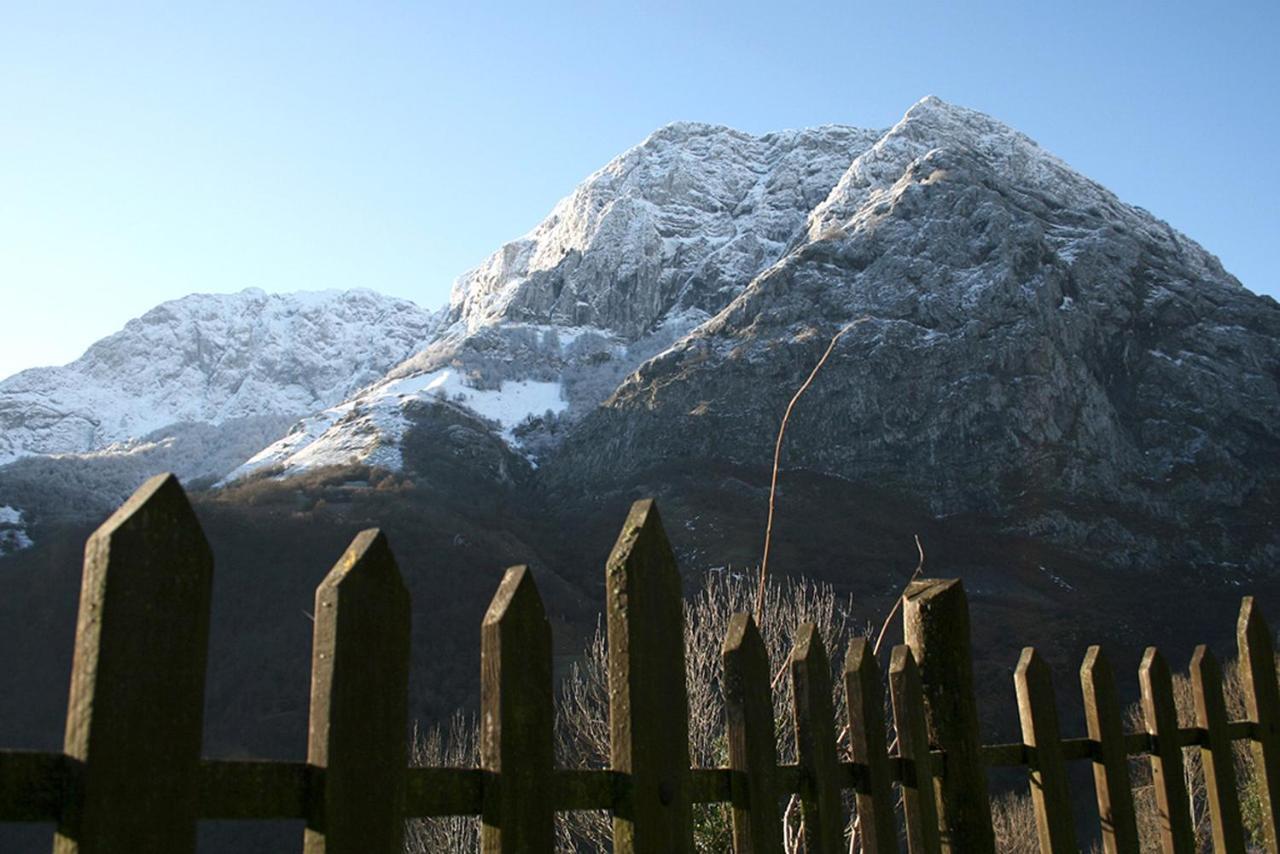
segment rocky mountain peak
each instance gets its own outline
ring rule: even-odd
[[[527,236],[505,245],[478,268],[463,275],[454,285],[449,318],[469,331],[503,321],[597,327],[634,340],[649,332],[671,310],[717,311],[758,272],[779,258],[813,206],[825,198],[851,159],[872,143],[879,134],[836,125],[758,137],[714,125],[678,123],[665,126],[591,175]]]
[[[196,294],[164,303],[128,322],[122,330],[93,344],[80,358],[64,366],[29,369],[0,382],[0,463],[29,454],[84,453],[143,437],[174,423],[216,424],[239,418],[287,414],[295,417],[333,403],[374,380],[421,345],[436,330],[437,317],[407,301],[363,290],[270,294],[253,288],[230,294]]]

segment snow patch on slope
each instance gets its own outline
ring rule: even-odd
[[[34,544],[27,532],[22,512],[16,508],[6,505],[0,505],[0,557],[30,547]]]
[[[466,408],[497,427],[500,436],[513,448],[521,447],[513,430],[527,418],[550,412],[558,414],[568,406],[560,383],[534,380],[503,380],[497,389],[480,389],[469,386],[459,370],[448,368],[381,382],[351,399],[298,422],[287,436],[267,447],[229,475],[224,482],[230,482],[266,469],[277,469],[280,477],[320,467],[347,464],[356,461],[394,470],[402,466],[399,441],[412,424],[404,409],[417,401],[434,399],[446,400]]]

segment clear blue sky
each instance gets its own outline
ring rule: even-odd
[[[584,176],[665,122],[682,119],[718,122],[755,132],[832,122],[884,128],[926,93],[987,112],[1027,133],[1079,169],[1199,240],[1252,290],[1280,296],[1280,279],[1270,261],[1280,233],[1280,193],[1273,187],[1280,129],[1280,3],[846,3],[515,4],[236,3],[4,3],[0,32],[0,376],[37,364],[62,363],[155,303],[191,292],[369,287],[435,307],[446,300],[451,280],[505,241],[528,230]]]

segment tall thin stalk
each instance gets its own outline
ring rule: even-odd
[[[833,351],[840,338],[851,328],[869,319],[864,316],[844,326],[834,335],[824,353],[807,378],[792,397],[784,413],[776,439],[771,478],[765,536],[759,575],[759,582],[757,590],[755,614],[757,625],[762,621],[767,569],[775,511],[775,500],[783,441],[788,421],[800,397],[807,391]]]

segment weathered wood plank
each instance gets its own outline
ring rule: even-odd
[[[1223,695],[1221,670],[1215,658],[1205,645],[1198,645],[1189,666],[1198,725],[1207,732],[1207,742],[1201,748],[1201,757],[1212,826],[1214,849],[1217,854],[1245,854],[1244,828],[1236,783],[1233,752],[1227,729],[1227,717]]]
[[[820,633],[814,623],[804,623],[798,628],[790,662],[798,762],[805,775],[801,796],[801,808],[806,852],[813,854],[835,854],[845,849],[840,766],[837,752],[829,662]]]
[[[986,775],[982,755],[972,669],[971,636],[967,599],[961,582],[957,579],[944,580],[933,579],[911,582],[904,594],[904,638],[913,654],[921,676],[930,743],[947,753],[946,774],[937,781],[939,816],[942,826],[942,849],[957,854],[993,854],[995,845]]]
[[[478,768],[450,768],[412,767],[407,769],[405,780],[405,801],[404,814],[406,818],[437,817],[460,815],[479,815],[483,809],[486,772]],[[603,802],[607,804],[611,801],[607,796]]]
[[[766,649],[751,614],[737,613],[731,619],[722,649],[728,764],[735,773],[732,779],[732,818],[734,851],[740,854],[782,851],[781,821],[775,780],[777,757],[770,683],[771,673]]]
[[[551,630],[533,578],[526,565],[508,569],[483,620],[481,648],[481,767],[488,772],[481,831],[481,850],[487,854],[552,852],[555,844],[554,806],[549,796],[554,762],[554,713]]]
[[[121,851],[178,854],[195,851],[197,811],[197,770],[200,754],[213,561],[209,547],[182,488],[172,475],[159,475],[148,480],[87,540],[65,738],[65,754],[83,764],[76,797],[63,810],[53,849],[61,854]]]
[[[306,817],[310,799],[317,796],[323,784],[323,774],[304,763],[260,760],[214,761],[205,760],[199,767],[199,787],[200,817],[210,819],[297,819]]]
[[[1147,732],[1153,739],[1153,751],[1150,758],[1158,816],[1158,823],[1162,850],[1169,854],[1195,854],[1195,840],[1190,818],[1190,805],[1184,779],[1184,766],[1179,739],[1171,676],[1165,660],[1155,647],[1146,649],[1139,671],[1142,705]]]
[[[410,627],[410,599],[385,538],[376,528],[361,532],[316,590],[308,751],[308,763],[324,770],[322,796],[313,802],[304,837],[306,854],[399,854],[402,845],[407,755],[406,737]]]
[[[891,854],[897,850],[897,828],[892,790],[892,777],[887,755],[884,698],[880,674],[871,643],[865,638],[859,637],[851,641],[845,659],[844,676],[851,754],[852,759],[866,768],[865,780],[855,791],[855,802],[864,854]]]
[[[937,811],[932,757],[928,740],[928,730],[919,676],[911,649],[905,645],[894,646],[891,654],[889,679],[895,726],[898,737],[899,753],[903,761],[901,780],[908,847],[911,854],[938,854],[941,850],[939,819]]]
[[[1243,598],[1237,625],[1237,636],[1240,672],[1245,691],[1247,715],[1257,728],[1253,745],[1254,771],[1264,812],[1263,823],[1266,849],[1271,854],[1280,854],[1280,723],[1280,688],[1277,683],[1273,635],[1254,597]]]
[[[606,579],[611,748],[611,768],[629,776],[630,782],[614,813],[614,850],[620,854],[681,854],[692,850],[692,817],[682,593],[676,562],[652,499],[634,503],[607,563]]]
[[[1089,737],[1096,746],[1092,761],[1096,798],[1100,819],[1101,837],[1105,854],[1137,854],[1140,850],[1135,811],[1128,771],[1128,760],[1120,706],[1109,662],[1099,646],[1090,646],[1087,651],[1080,673],[1086,723]]]
[[[1065,762],[1062,753],[1056,703],[1049,667],[1031,646],[1023,650],[1016,668],[1014,677],[1023,742],[1034,752],[1031,770],[1031,793],[1037,821],[1037,830],[1041,851],[1045,854],[1075,854],[1077,850]]]

